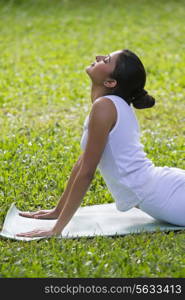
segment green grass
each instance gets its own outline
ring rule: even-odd
[[[140,0],[122,1],[99,0],[87,1],[80,0],[68,1],[47,0],[5,1],[0,2],[0,150],[0,222],[1,226],[11,202],[16,202],[17,207],[22,210],[35,210],[39,208],[50,208],[55,205],[64,190],[74,164],[81,153],[80,144],[84,120],[91,108],[90,91],[90,81],[84,69],[94,60],[95,55],[107,53],[124,48],[130,49],[138,54],[145,66],[148,75],[146,88],[156,99],[156,105],[151,109],[135,110],[139,121],[142,135],[141,139],[148,157],[158,166],[170,166],[185,169],[184,146],[185,131],[184,127],[185,49],[184,39],[185,33],[184,21],[185,15],[183,0],[155,1]],[[108,237],[83,238],[72,240],[60,240],[53,238],[30,243],[0,239],[0,277],[185,277],[185,232],[167,233],[162,232],[137,234],[114,238]],[[98,170],[90,187],[84,198],[82,206],[114,202]]]

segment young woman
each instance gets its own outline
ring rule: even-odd
[[[92,108],[84,123],[84,130],[81,141],[81,146],[84,151],[74,166],[69,180],[66,189],[56,207],[50,210],[44,210],[33,212],[24,212],[19,214],[26,217],[45,219],[57,219],[57,220],[52,230],[42,230],[38,228],[30,232],[17,234],[20,236],[25,236],[29,237],[40,236],[50,236],[60,234],[66,225],[70,220],[80,205],[84,196],[88,189],[95,173],[96,168],[98,167],[115,201],[117,209],[122,211],[126,211],[136,206],[153,217],[180,226],[185,226],[185,170],[166,166],[162,167],[157,167],[147,157],[140,142],[140,130],[134,110],[131,104],[136,108],[141,109],[152,107],[155,103],[155,99],[144,90],[146,79],[146,73],[143,65],[138,56],[128,49],[116,51],[104,56],[96,56],[96,61],[85,69],[92,82],[91,89],[91,94]]]

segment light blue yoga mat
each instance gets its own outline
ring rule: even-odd
[[[185,230],[185,227],[175,226],[165,222],[162,222],[153,218],[139,209],[135,208],[135,207],[125,212],[118,211],[114,203],[109,204],[105,204],[80,207],[78,209],[68,224],[67,224],[62,233],[58,238],[70,238],[83,237],[104,236],[116,236],[134,233],[149,232],[153,232],[157,230],[163,231],[178,230]],[[28,241],[41,239],[45,237],[36,237],[32,238],[24,237],[17,237],[16,234],[21,232],[25,232],[41,228],[49,229],[53,227],[56,221],[57,220],[49,220],[29,218],[19,216],[20,210],[17,209],[14,202],[10,207],[7,213],[0,236],[11,239]]]

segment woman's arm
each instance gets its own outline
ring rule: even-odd
[[[72,174],[69,181],[68,186],[65,193],[64,193],[57,206],[59,211],[61,210],[59,217],[57,221],[52,229],[48,230],[37,229],[27,233],[21,233],[16,235],[21,236],[25,236],[29,237],[36,236],[50,236],[58,234],[63,230],[66,225],[70,220],[76,211],[80,204],[94,176],[96,169],[106,145],[109,133],[114,123],[113,113],[114,105],[111,100],[107,101],[107,99],[102,98],[101,100],[94,103],[91,111],[89,123],[88,128],[88,137],[85,149],[83,154],[82,159],[79,170],[78,170],[72,181]]]
[[[52,230],[52,234],[57,234],[61,233],[61,232],[65,226],[70,220],[80,205],[82,201],[84,196],[88,189],[93,179],[93,177],[83,173],[80,169],[75,178],[69,193],[66,200],[58,219],[55,225]]]
[[[88,137],[86,147],[84,152],[81,166],[79,171],[74,181],[64,207],[63,208],[58,219],[58,220],[52,230],[52,234],[59,234],[70,220],[76,211],[80,204],[94,176],[96,169],[106,145],[110,129],[111,129],[114,122],[113,113],[115,108],[110,99],[107,104],[107,99],[102,98],[104,100],[94,103],[90,116],[89,124],[88,129]]]
[[[64,192],[61,197],[55,209],[55,212],[56,210],[58,216],[60,215],[61,211],[63,208],[65,204],[70,191],[77,174],[80,169],[81,165],[82,158],[83,154],[81,154],[78,160],[73,167],[72,170],[70,177],[67,183],[67,185]]]

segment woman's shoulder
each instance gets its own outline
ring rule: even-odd
[[[112,126],[116,123],[117,117],[117,111],[115,106],[112,101],[105,96],[101,96],[103,97],[100,97],[94,101],[90,112],[88,121],[89,121],[93,118],[94,119],[100,120],[105,120],[110,123],[112,129]]]

